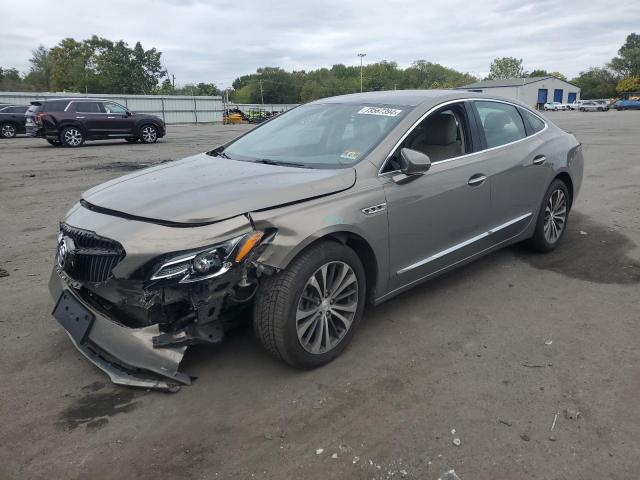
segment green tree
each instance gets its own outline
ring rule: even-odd
[[[593,67],[588,70],[580,73],[577,77],[570,81],[581,88],[581,98],[585,99],[604,98],[610,98],[616,96],[616,88],[619,78],[610,71],[604,68]]]
[[[609,64],[609,67],[615,72],[622,77],[635,77],[640,76],[640,34],[632,33],[627,36],[625,43],[618,51],[618,56],[613,58]]]
[[[551,75],[546,71],[547,70],[542,69],[536,69],[528,73],[527,77],[542,77]]]
[[[632,77],[628,77],[620,80],[616,87],[616,91],[621,94],[622,93],[631,93],[640,92],[640,76],[636,76]]]
[[[567,77],[563,74],[559,72],[555,71],[553,72],[551,72],[547,75],[549,75],[562,80],[567,81]]]
[[[25,77],[25,85],[29,87],[29,89],[36,91],[51,91],[51,63],[49,50],[42,45],[39,46],[39,47],[32,51],[32,56],[29,61],[31,65],[29,72]]]
[[[519,78],[525,76],[525,73],[523,67],[523,60],[512,57],[501,57],[493,60],[490,67],[490,72],[487,78],[490,79],[496,79]]]
[[[0,90],[11,91],[19,91],[23,90],[23,79],[19,71],[15,68],[4,68],[0,67]]]

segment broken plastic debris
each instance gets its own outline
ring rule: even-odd
[[[457,446],[457,447],[461,445],[461,440],[458,438],[454,438],[452,441],[453,445]]]
[[[323,452],[324,451],[323,448],[318,448],[316,451],[316,455],[321,455]]]
[[[333,453],[331,456],[332,459],[337,459],[338,457],[337,453]]]
[[[550,345],[554,342],[551,340],[546,340],[545,343],[545,345]]]
[[[455,435],[456,431],[455,429],[452,429],[451,432],[452,435]]]
[[[440,476],[438,480],[461,480],[459,476],[457,475],[453,469],[451,469]]]
[[[574,408],[566,408],[565,411],[565,417],[570,420],[578,420],[579,417],[581,413],[576,409]]]
[[[587,235],[589,234],[585,231],[580,230],[580,234],[583,235]]]
[[[352,463],[355,464],[360,460],[360,457],[356,456],[354,456]]]

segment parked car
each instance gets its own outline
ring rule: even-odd
[[[51,145],[61,145],[67,147],[77,147],[81,145],[87,140],[96,140],[121,138],[129,142],[153,143],[166,134],[165,125],[162,119],[153,115],[133,113],[123,106],[113,101],[91,98],[81,98],[61,99],[57,98],[48,100],[31,102],[32,106],[27,113],[27,131],[31,136],[45,138]]]
[[[564,110],[568,109],[568,106],[559,102],[546,102],[543,107],[545,111],[553,111]]]
[[[619,111],[626,110],[640,110],[640,100],[628,99],[622,99],[617,101],[613,104],[613,108]]]
[[[132,173],[88,190],[61,221],[55,263],[48,287],[56,303],[53,313],[78,349],[116,383],[169,390],[191,381],[178,367],[188,345],[220,343],[237,310],[251,308],[256,335],[269,353],[297,368],[315,368],[332,361],[346,348],[361,320],[366,303],[378,304],[422,282],[507,245],[524,241],[536,251],[549,252],[560,244],[583,177],[583,154],[578,140],[517,101],[470,92],[429,90],[374,92],[322,99],[296,108],[211,151]]]
[[[13,138],[18,134],[24,134],[26,130],[25,125],[26,120],[25,113],[29,106],[13,105],[6,105],[4,106],[0,106],[0,135],[4,138]]]
[[[607,111],[609,110],[609,106],[605,104],[594,101],[583,101],[579,109],[581,111]]]

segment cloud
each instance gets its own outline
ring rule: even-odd
[[[357,52],[366,52],[365,61],[394,60],[402,67],[422,58],[473,74],[486,74],[493,57],[512,56],[524,59],[525,68],[559,71],[570,77],[591,66],[601,66],[614,56],[626,37],[640,24],[640,1],[617,2],[615,16],[608,15],[611,5],[609,1],[500,0],[496,2],[481,2],[466,0],[432,0],[428,2],[392,0],[302,2],[298,0],[255,1],[151,0],[113,0],[107,3],[82,2],[62,0],[55,3],[31,0],[28,9],[19,7],[13,0],[0,0],[0,45],[0,66],[28,70],[30,52],[40,44],[50,47],[66,36],[84,40],[94,34],[115,40],[122,39],[132,44],[140,40],[145,48],[155,47],[162,52],[165,65],[180,84],[203,81],[226,87],[239,75],[253,72],[259,66],[277,66],[287,69],[312,69],[337,63],[358,64]]]

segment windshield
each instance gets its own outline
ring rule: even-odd
[[[339,168],[355,164],[374,148],[407,113],[411,108],[404,106],[347,104],[311,104],[296,108],[274,119],[235,141],[221,152],[219,150],[209,153],[213,155],[222,155],[231,159],[282,164],[311,168]]]

